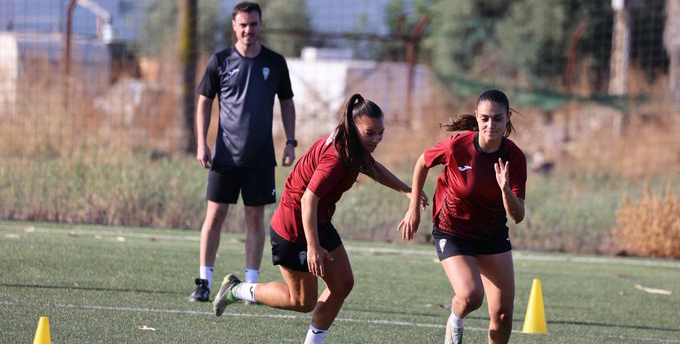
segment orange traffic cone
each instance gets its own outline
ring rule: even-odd
[[[49,322],[48,317],[44,316],[40,318],[39,322],[34,339],[33,344],[51,344],[51,338],[50,333]]]
[[[539,279],[535,278],[533,281],[524,323],[522,333],[543,334],[547,333],[547,328],[544,310],[544,307],[541,288],[541,284]]]

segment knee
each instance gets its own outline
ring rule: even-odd
[[[513,305],[507,306],[502,306],[498,309],[493,311],[489,313],[492,322],[497,323],[503,325],[511,325],[513,317]]]
[[[210,230],[220,229],[221,224],[227,216],[229,208],[228,204],[219,204],[215,203],[213,204],[209,204],[206,215],[205,223],[209,226],[203,226]]]
[[[349,295],[352,290],[354,286],[354,280],[353,276],[348,276],[348,277],[344,279],[339,283],[338,284],[335,289],[335,293],[336,291],[340,297],[341,295],[344,299],[345,298]]]
[[[312,299],[308,300],[296,300],[294,309],[299,312],[306,313],[312,312],[315,309],[317,301],[316,299]]]
[[[463,303],[463,307],[466,314],[480,308],[482,306],[484,298],[484,294],[482,290],[475,289],[468,293],[459,296],[459,300]]]
[[[263,221],[264,215],[264,213],[263,208],[257,207],[244,207],[244,214],[247,220],[252,221]]]

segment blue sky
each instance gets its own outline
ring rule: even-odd
[[[343,32],[350,31],[359,25],[359,17],[363,14],[368,18],[370,27],[375,33],[382,34],[386,33],[386,28],[384,24],[384,9],[390,0],[307,0],[307,6],[314,29],[326,32]],[[65,19],[65,9],[70,1],[66,0],[0,0],[0,30],[6,30],[11,21],[15,30],[22,31],[58,32],[63,30]],[[93,0],[112,14],[114,19],[114,36],[119,39],[134,39],[144,19],[144,5],[157,0]],[[96,18],[92,13],[78,5],[74,12],[74,18],[73,29],[75,33],[86,36],[94,36],[96,32]],[[225,20],[229,17],[236,0],[221,0]],[[404,0],[405,4],[411,4],[414,0]],[[159,0],[163,1],[177,1],[175,0]]]

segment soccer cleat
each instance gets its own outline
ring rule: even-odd
[[[228,274],[224,279],[218,293],[213,302],[213,308],[215,312],[216,316],[221,316],[225,309],[229,304],[235,303],[239,301],[234,294],[235,288],[242,282],[234,275]]]
[[[463,342],[462,337],[463,339],[463,327],[458,328],[454,327],[452,323],[449,321],[447,321],[445,339],[445,344],[462,344]]]
[[[189,301],[193,302],[197,301],[200,302],[204,302],[209,301],[210,291],[208,287],[208,280],[196,278],[195,281],[196,287],[189,297]]]

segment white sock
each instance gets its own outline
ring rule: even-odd
[[[208,288],[210,289],[212,281],[213,270],[213,266],[201,265],[199,268],[199,279],[203,279],[208,281]]]
[[[256,302],[254,295],[256,283],[242,282],[235,291],[234,294],[237,298],[245,301]]]
[[[323,343],[323,341],[326,335],[328,330],[326,330],[318,329],[311,324],[310,324],[304,343],[305,344],[319,344]]]
[[[464,326],[464,316],[463,318],[459,318],[455,315],[453,311],[452,311],[450,316],[448,319],[448,320],[453,326],[453,328],[463,328]]]
[[[246,268],[245,271],[245,282],[256,283],[259,276],[259,270],[257,269],[250,269]]]

